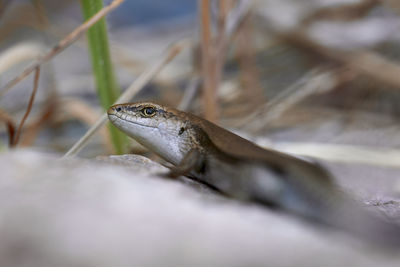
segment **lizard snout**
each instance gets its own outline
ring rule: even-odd
[[[119,105],[115,105],[111,106],[107,111],[107,114],[110,115],[115,115],[120,112],[122,111],[122,107]]]

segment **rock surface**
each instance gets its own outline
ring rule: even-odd
[[[58,266],[199,266],[390,266],[400,266],[400,254],[364,244],[343,234],[316,227],[287,215],[277,213],[253,204],[241,203],[214,195],[202,187],[192,186],[176,181],[161,178],[156,174],[166,171],[165,167],[139,156],[119,156],[105,157],[99,160],[57,160],[58,156],[32,151],[14,151],[0,154],[0,266],[8,267],[21,266],[37,267]]]

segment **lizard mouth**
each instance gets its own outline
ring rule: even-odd
[[[111,122],[115,122],[118,118],[115,114],[108,114],[108,117]]]
[[[156,128],[158,127],[143,124],[136,121],[129,120],[129,119],[127,115],[124,119],[122,116],[123,115],[112,114],[108,114],[108,117],[110,121],[114,124],[118,125],[117,121],[122,121],[127,123],[134,124],[144,127],[151,128]]]

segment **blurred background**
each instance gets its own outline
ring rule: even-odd
[[[267,262],[274,266],[399,266],[399,254],[361,244],[344,233],[338,233],[256,205],[216,196],[202,187],[184,180],[184,184],[158,177],[167,169],[152,161],[135,155],[111,156],[122,154],[140,154],[155,159],[148,151],[107,124],[92,137],[75,159],[59,160],[99,119],[120,94],[128,90],[137,92],[131,101],[149,100],[191,112],[214,122],[260,145],[315,160],[331,172],[343,190],[347,191],[369,209],[376,211],[386,219],[400,223],[400,1],[394,0],[113,0],[52,1],[48,0],[0,0],[0,266],[265,266]],[[106,17],[86,31],[92,17],[99,11]],[[290,257],[281,251],[290,250]]]
[[[199,1],[186,1],[136,0],[123,2],[106,16],[105,35],[99,39],[85,35],[74,41],[58,54],[41,64],[36,95],[18,141],[13,146],[38,148],[63,154],[93,125],[105,109],[146,70],[170,53],[174,44],[179,43],[182,49],[172,60],[163,64],[160,71],[131,101],[150,100],[192,112],[208,119],[260,144],[332,162],[342,164],[337,169],[344,170],[348,164],[364,166],[354,176],[360,176],[372,166],[385,169],[385,175],[379,172],[380,176],[395,178],[393,174],[400,164],[400,155],[397,150],[400,144],[398,117],[400,113],[400,67],[398,63],[400,55],[400,4],[394,0],[281,0],[247,1],[243,0]],[[0,127],[1,149],[6,151],[28,107],[34,84],[34,73],[7,89],[10,82],[32,64],[45,55],[71,32],[102,7],[102,1],[1,0],[0,8],[0,111],[2,123]],[[88,157],[118,153],[146,153],[144,148],[120,135],[108,131],[105,126],[81,152],[79,156]],[[96,45],[104,41],[104,50],[100,50],[100,67],[96,66]],[[101,96],[100,87],[114,91]],[[103,63],[104,70],[96,73]],[[113,1],[104,1],[104,7]],[[108,76],[109,81],[98,78]]]

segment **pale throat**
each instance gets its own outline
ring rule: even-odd
[[[187,152],[183,143],[183,139],[178,135],[178,131],[172,130],[172,125],[169,125],[170,129],[165,129],[157,127],[153,127],[145,126],[132,122],[123,122],[130,125],[125,125],[125,132],[135,139],[144,146],[161,157],[165,160],[177,166],[182,160]]]

